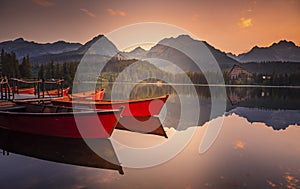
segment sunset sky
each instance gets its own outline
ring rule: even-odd
[[[248,51],[255,45],[262,46],[267,46],[282,39],[290,40],[300,46],[300,0],[213,0],[209,1],[205,0],[187,0],[183,1],[169,0],[154,0],[150,1],[132,0],[18,0],[1,0],[0,19],[1,26],[0,33],[0,41],[12,40],[21,37],[27,40],[39,42],[54,42],[60,40],[75,42],[85,43],[96,35],[108,33],[126,25],[144,22],[158,22],[171,24],[189,31],[200,39],[205,41],[217,48],[223,51],[237,54]]]

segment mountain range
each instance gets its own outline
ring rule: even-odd
[[[7,52],[15,52],[17,58],[20,59],[27,55],[30,57],[36,57],[40,56],[47,55],[59,54],[75,50],[83,46],[79,43],[70,43],[63,41],[59,41],[52,43],[46,43],[44,44],[38,43],[31,41],[27,41],[22,38],[19,38],[12,41],[5,41],[0,43],[0,49],[4,49]]]
[[[47,53],[43,55],[30,57],[30,62],[34,64],[47,63],[51,61],[52,61],[56,63],[71,62],[69,61],[79,62],[86,53],[87,53],[94,58],[102,59],[104,57],[108,57],[106,58],[112,57],[119,52],[119,51],[114,44],[103,35],[98,35],[83,45],[80,45],[79,48],[75,49],[71,51],[63,52],[55,54],[51,54]]]
[[[53,61],[59,63],[69,61],[80,61],[86,52],[87,53],[95,58],[104,57],[110,58],[116,55],[126,59],[145,59],[151,61],[155,64],[166,65],[166,61],[173,63],[184,71],[194,71],[200,66],[201,70],[209,70],[212,65],[216,62],[219,64],[221,69],[230,69],[233,65],[248,62],[272,62],[276,61],[289,62],[300,62],[300,47],[296,46],[293,42],[283,40],[268,47],[253,47],[249,52],[238,55],[223,52],[215,48],[205,41],[196,40],[187,35],[181,35],[177,37],[165,38],[160,41],[148,51],[138,47],[130,52],[120,52],[112,42],[103,35],[98,35],[83,45],[79,43],[71,43],[63,41],[58,41],[54,43],[47,43],[43,44],[34,42],[25,41],[22,37],[12,41],[5,41],[0,43],[0,49],[3,49],[7,52],[15,52],[18,59],[22,59],[23,57],[29,55],[31,63],[38,64]]]
[[[295,45],[296,44],[291,41],[282,40],[277,43],[273,43],[271,46],[267,47],[260,47],[256,46],[252,48],[249,52],[240,54],[241,55],[236,56],[228,52],[228,56],[237,60],[242,63],[249,62],[300,62],[300,47]]]

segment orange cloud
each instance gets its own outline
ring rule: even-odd
[[[233,143],[235,144],[233,144],[235,149],[244,149],[245,145],[245,142],[239,140],[237,141]]]
[[[79,9],[87,15],[91,17],[96,17],[96,15],[89,10],[84,8]]]
[[[120,10],[115,10],[110,8],[108,9],[107,10],[108,14],[112,16],[122,16],[122,17],[126,16],[126,13],[125,12]]]
[[[54,5],[55,4],[46,0],[31,0],[38,5],[42,6],[43,7],[49,7]]]
[[[242,17],[241,19],[240,17],[240,22],[239,23],[240,27],[245,28],[247,28],[253,26],[252,19],[250,18],[246,18]]]

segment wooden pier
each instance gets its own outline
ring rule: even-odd
[[[5,76],[0,78],[0,102],[1,100],[0,109],[2,103],[5,104],[4,102],[11,101],[25,101],[32,102],[34,101],[38,103],[45,103],[50,102],[51,99],[64,96],[63,95],[63,81],[65,80],[59,79],[53,79],[49,80],[39,79],[27,80],[15,78],[11,78],[9,79]],[[17,94],[26,94],[33,95],[32,98],[16,99],[15,96]],[[57,93],[57,96],[49,95],[49,90],[46,90],[46,86],[50,86],[48,85],[52,85],[52,89],[55,88],[54,91],[57,90],[56,95]],[[22,88],[20,88],[20,85],[26,86],[30,86],[32,90],[32,92],[26,93],[22,93]]]

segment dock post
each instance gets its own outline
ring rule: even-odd
[[[3,86],[2,81],[0,86],[1,94],[1,100],[3,100]]]
[[[45,81],[46,80],[42,79],[42,98],[44,98],[45,86]]]
[[[16,86],[16,81],[14,80],[12,80],[12,100],[15,100],[15,88],[17,85]]]

